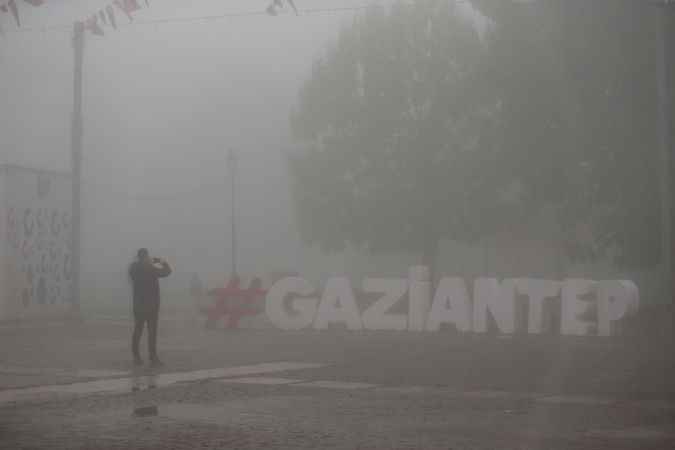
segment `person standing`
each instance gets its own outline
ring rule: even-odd
[[[159,367],[163,365],[159,359],[157,353],[156,343],[160,302],[159,278],[170,276],[172,270],[167,262],[159,258],[151,258],[149,252],[146,248],[140,248],[137,253],[137,259],[130,265],[129,272],[133,289],[133,299],[134,329],[132,339],[132,351],[135,365],[143,365],[139,350],[139,345],[145,324],[147,323],[148,333],[148,350],[150,362],[153,367]]]

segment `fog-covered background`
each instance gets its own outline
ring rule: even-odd
[[[120,271],[138,246],[146,246],[173,261],[181,270],[199,272],[230,271],[229,184],[226,168],[226,149],[234,148],[239,156],[238,202],[240,263],[243,272],[298,269],[299,243],[290,208],[284,152],[293,146],[289,136],[289,113],[316,57],[336,38],[341,25],[349,24],[356,11],[328,12],[299,17],[289,13],[276,16],[231,17],[218,20],[127,27],[128,20],[118,11],[119,32],[108,28],[105,37],[86,35],[84,82],[84,267],[87,272]],[[1,161],[42,168],[69,170],[73,64],[70,32],[39,28],[67,25],[106,6],[107,1],[64,0],[36,8],[20,5],[24,32],[13,34],[9,15],[3,17],[7,33],[0,46],[1,105],[0,126],[4,154]],[[269,2],[262,0],[203,0],[197,1],[163,0],[134,14],[139,21],[161,18],[183,18],[265,10]],[[335,6],[333,1],[298,2],[299,7],[321,8]],[[368,1],[340,0],[340,7],[364,6]]]
[[[226,148],[235,148],[239,157],[238,197],[240,264],[242,272],[286,269],[298,263],[299,241],[292,223],[284,154],[291,145],[287,117],[315,56],[325,47],[354,12],[346,12],[297,17],[292,15],[236,17],[212,21],[124,27],[115,33],[107,27],[105,38],[86,34],[84,81],[84,266],[88,273],[122,272],[138,246],[146,246],[173,262],[179,272],[230,272],[229,180],[226,169]],[[3,161],[36,167],[69,170],[70,118],[72,103],[72,52],[70,32],[38,31],[10,33],[10,21],[5,22],[7,34],[0,46],[0,133],[2,137]],[[268,2],[256,0],[202,0],[198,1],[164,0],[135,14],[138,21],[158,18],[187,17],[264,10]],[[107,2],[66,0],[39,8],[22,7],[24,29],[67,24],[96,10]],[[118,21],[124,25],[129,21],[118,12]],[[333,4],[315,0],[313,6]]]
[[[86,33],[84,76],[84,173],[83,262],[85,286],[104,289],[125,284],[125,269],[138,247],[145,246],[174,264],[177,276],[169,283],[186,286],[191,273],[198,273],[213,285],[230,273],[230,188],[226,160],[229,147],[237,152],[239,163],[237,194],[239,270],[246,275],[280,271],[300,271],[310,279],[338,273],[356,276],[367,274],[402,275],[408,266],[420,261],[417,252],[369,257],[349,251],[329,254],[301,243],[289,182],[287,153],[295,151],[299,144],[292,139],[288,120],[316,59],[337,42],[340,29],[350,25],[359,11],[331,11],[295,17],[288,9],[275,17],[264,15],[175,23],[141,23],[158,19],[185,18],[266,10],[268,0],[161,0],[134,14],[138,25],[132,27],[118,11],[119,31],[106,27],[104,38]],[[94,0],[61,0],[36,8],[21,3],[22,28],[18,33],[8,14],[1,16],[5,35],[0,41],[0,162],[60,170],[69,170],[73,59],[69,24],[94,13],[109,2]],[[557,221],[544,213],[527,222],[534,232],[522,231],[528,241],[511,235],[462,244],[440,239],[439,272],[463,275],[542,276],[624,276],[615,267],[583,265],[560,270],[560,255],[546,228]],[[368,0],[295,0],[299,8],[345,8],[369,4]],[[491,22],[466,2],[460,2],[461,17],[482,35]],[[624,275],[638,277],[655,267],[650,263]],[[628,111],[643,111],[638,103],[624,106]],[[563,70],[554,65],[549,71],[562,77]],[[515,193],[517,198],[521,183],[511,183]],[[509,70],[497,64],[495,73]],[[529,137],[531,131],[524,127],[521,134]],[[499,4],[479,1],[474,4]]]

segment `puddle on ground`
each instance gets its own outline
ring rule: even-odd
[[[159,416],[165,418],[173,420],[204,423],[220,425],[235,425],[254,424],[262,426],[278,426],[280,417],[288,417],[289,410],[301,403],[311,404],[316,399],[311,396],[302,396],[284,395],[282,396],[268,396],[238,400],[212,405],[181,403],[173,403],[162,406]]]
[[[149,417],[157,417],[159,414],[159,408],[155,405],[150,405],[146,406],[135,407],[132,413],[134,417],[142,418]]]
[[[174,420],[192,422],[196,422],[219,425],[223,425],[231,423],[232,419],[236,412],[224,405],[209,405],[187,404],[170,404],[162,407],[162,417]]]
[[[75,369],[53,368],[37,368],[8,366],[0,366],[0,374],[17,375],[50,375],[77,378],[99,378],[124,376],[129,375],[129,371],[124,371],[104,369]]]

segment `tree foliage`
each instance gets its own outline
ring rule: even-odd
[[[469,223],[469,207],[480,190],[470,174],[478,174],[481,156],[479,120],[489,118],[490,106],[473,87],[472,79],[486,50],[472,25],[457,14],[454,2],[443,0],[429,0],[413,4],[398,4],[389,9],[374,7],[341,32],[337,44],[318,60],[300,94],[299,104],[291,119],[295,136],[308,144],[290,160],[301,233],[309,243],[318,243],[327,249],[339,249],[349,243],[376,251],[431,251],[441,237],[467,237],[473,230]]]
[[[471,0],[495,23],[490,38],[490,79],[502,104],[499,139],[505,155],[513,164],[506,172],[522,180],[531,196],[557,206],[561,223],[571,231],[584,222],[592,229],[594,238],[590,249],[570,236],[568,250],[580,250],[597,254],[610,247],[619,250],[617,263],[645,266],[659,261],[660,249],[657,119],[655,6],[629,0],[542,0],[526,3],[497,0]]]
[[[508,0],[471,0],[488,20],[487,32],[480,37],[470,20],[460,14],[453,0],[427,0],[409,4],[400,3],[389,9],[375,7],[342,31],[336,45],[316,62],[302,90],[291,121],[295,137],[306,144],[291,160],[293,187],[301,233],[307,242],[338,250],[348,243],[374,250],[432,251],[440,238],[469,241],[525,222],[543,207],[553,207],[564,232],[570,255],[593,257],[610,248],[618,249],[618,263],[646,266],[658,261],[660,250],[655,41],[654,10],[634,0],[540,0],[526,3]],[[576,230],[590,230],[591,239],[582,240]]]

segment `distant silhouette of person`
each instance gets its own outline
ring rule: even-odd
[[[135,324],[132,339],[132,351],[135,365],[143,365],[139,350],[139,345],[145,324],[147,323],[148,333],[148,346],[149,358],[152,366],[156,367],[163,366],[157,355],[156,341],[158,324],[158,317],[160,305],[160,296],[159,279],[170,275],[172,270],[167,262],[159,258],[151,258],[147,249],[142,248],[137,251],[137,259],[130,265],[129,272],[133,289],[133,307]]]

